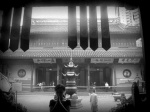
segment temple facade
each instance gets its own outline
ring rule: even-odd
[[[64,83],[64,78],[62,74],[64,65],[68,64],[71,57],[72,57],[73,61],[78,67],[79,75],[77,81],[77,87],[82,88],[88,88],[96,82],[96,87],[100,87],[104,86],[106,82],[111,86],[115,86],[125,90],[130,88],[133,81],[138,77],[144,80],[143,71],[144,67],[143,62],[143,58],[142,41],[138,10],[139,9],[130,10],[126,10],[123,6],[118,9],[117,15],[113,18],[109,18],[109,24],[111,48],[107,51],[102,48],[101,23],[100,18],[97,19],[98,31],[98,49],[94,51],[90,48],[90,41],[88,44],[88,48],[84,50],[82,48],[80,45],[80,30],[79,25],[80,21],[77,17],[77,47],[73,50],[68,47],[68,36],[67,19],[63,18],[36,18],[32,17],[31,20],[30,38],[29,43],[29,49],[24,52],[20,47],[20,43],[18,49],[14,52],[9,49],[5,52],[0,51],[0,71],[11,80],[17,81],[22,83],[22,91],[28,91],[32,90],[36,87],[38,83],[44,82],[46,86],[51,86],[55,85],[59,83]],[[121,88],[123,87],[130,87],[128,88]]]

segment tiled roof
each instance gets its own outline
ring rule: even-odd
[[[84,50],[81,48],[76,48],[73,50],[72,50],[69,48],[64,48],[60,47],[62,48],[51,48],[30,49],[25,52],[20,49],[16,50],[17,51],[13,52],[9,49],[4,53],[0,51],[0,58],[28,58],[51,57],[59,58],[66,57],[70,57],[72,53],[72,57],[82,57],[86,58],[97,57],[117,57],[115,58],[124,57],[143,57],[142,50],[142,48],[131,48],[133,49],[125,48],[111,48],[107,51],[106,52],[103,48],[99,48],[95,51],[93,51],[89,48],[88,48],[85,50]]]
[[[57,32],[68,32],[68,28],[67,25],[32,25],[31,28],[31,33],[42,33]],[[109,29],[111,33],[139,33],[140,31],[140,27],[136,26],[137,27],[133,26],[132,28],[130,27],[123,27],[121,26],[123,25],[119,24],[110,23],[109,25]],[[99,22],[98,27],[98,31],[101,32],[101,25]],[[79,25],[77,28],[77,31],[79,31]]]
[[[50,18],[32,18],[31,23],[31,33],[41,33],[58,32],[68,32],[68,19],[53,18],[54,19]],[[139,33],[140,31],[140,26],[138,25],[131,26],[131,25],[129,26],[122,23],[118,20],[120,18],[109,18],[109,29],[111,33]],[[99,19],[97,19],[98,29],[100,33],[101,31],[101,20]],[[79,31],[80,23],[80,19],[77,19],[77,31]],[[87,23],[89,24],[89,19],[87,19]]]

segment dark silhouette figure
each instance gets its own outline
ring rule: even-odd
[[[50,108],[50,112],[70,112],[71,101],[65,98],[65,88],[62,84],[58,84],[55,88],[55,90],[56,94],[55,99],[50,100],[49,106]]]

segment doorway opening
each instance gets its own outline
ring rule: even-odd
[[[56,70],[52,70],[48,68],[46,68],[42,67],[44,68],[40,67],[38,69],[37,67],[36,78],[36,82],[37,84],[40,83],[44,82],[45,86],[56,86],[57,82],[57,71]]]

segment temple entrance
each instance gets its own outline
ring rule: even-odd
[[[36,84],[44,82],[45,84],[45,86],[53,86],[54,84],[54,87],[57,83],[57,71],[55,70],[50,70],[49,68],[39,67],[41,68],[37,68],[37,73],[36,77],[37,75],[36,80]]]
[[[86,71],[84,68],[81,68],[80,71],[80,73],[78,77],[77,78],[77,82],[76,80],[77,86],[86,86],[86,73],[85,75]]]
[[[57,71],[50,71],[49,74],[49,85],[52,86],[56,86],[57,84]]]
[[[104,70],[104,75],[103,76],[104,82],[106,82],[111,86],[112,85],[111,82],[112,82],[111,79],[112,81],[111,76],[111,68],[109,67],[105,67]]]
[[[100,74],[99,76],[100,72],[98,71],[91,71],[90,74],[90,85],[92,86],[94,82],[96,82],[96,86],[100,86]]]
[[[45,69],[43,68],[38,68],[37,71],[37,75],[36,80],[37,78],[36,83],[36,84],[44,82],[46,82],[45,78],[46,80]]]
[[[92,86],[94,82],[96,82],[96,86],[105,86],[106,81],[110,86],[112,85],[111,81],[112,83],[111,79],[112,81],[111,74],[111,68],[109,67],[94,67],[96,68],[91,68],[90,73],[90,85]]]

